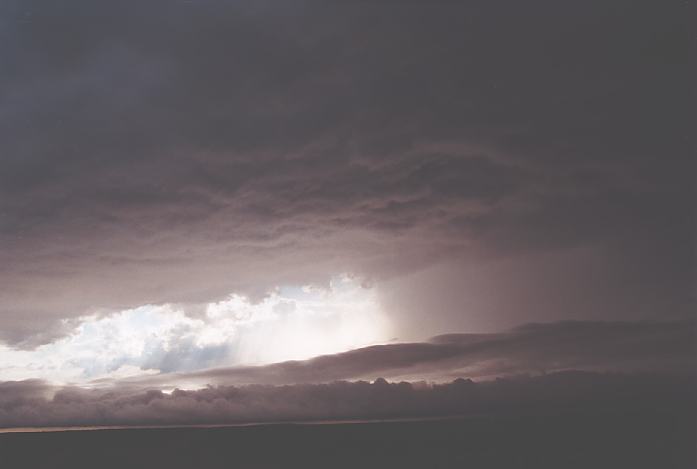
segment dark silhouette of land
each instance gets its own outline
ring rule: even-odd
[[[663,468],[695,468],[695,416],[655,408],[638,413],[573,411],[550,414],[525,414],[493,415],[441,420],[321,424],[270,424],[240,427],[194,428],[126,429],[37,433],[9,433],[0,435],[0,457],[4,468],[280,468],[285,467],[316,468],[448,468],[452,467],[491,468]]]

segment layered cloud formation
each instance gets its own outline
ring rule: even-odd
[[[362,419],[528,411],[544,407],[636,410],[669,403],[669,414],[694,410],[697,189],[695,175],[693,6],[681,1],[491,2],[371,2],[164,0],[121,2],[10,0],[0,2],[0,395],[0,427],[31,426],[200,424],[287,420]]]
[[[436,337],[425,343],[404,343],[372,346],[332,355],[327,355],[301,361],[290,361],[262,366],[219,368],[186,373],[169,373],[119,380],[118,384],[123,387],[171,389],[177,387],[198,388],[211,384],[218,385],[324,383],[336,380],[374,379],[384,377],[394,380],[414,380],[427,379],[442,381],[462,377],[484,379],[524,373],[534,374],[571,370],[628,372],[694,373],[697,366],[695,351],[695,331],[691,322],[673,323],[622,323],[564,322],[552,324],[533,324],[521,327],[507,333],[491,334],[454,334]],[[92,385],[114,384],[112,380],[99,380]]]
[[[694,404],[696,359],[692,323],[563,322],[552,324],[532,324],[499,334],[453,334],[435,337],[427,342],[378,345],[310,359],[255,366],[241,366],[185,372],[165,372],[128,377],[112,376],[98,379],[81,386],[63,386],[36,379],[0,382],[0,427],[108,425],[153,425],[229,423],[297,420],[402,418],[502,412],[558,412],[564,409],[629,412],[675,399],[677,413]]]
[[[102,315],[148,305],[185,304],[188,310],[238,294],[256,301],[277,287],[326,283],[344,271],[373,283],[402,340],[419,340],[443,332],[501,330],[523,322],[565,319],[624,319],[687,316],[693,312],[695,271],[692,253],[695,231],[692,102],[689,5],[682,2],[584,2],[572,5],[543,1],[502,7],[485,2],[389,3],[159,1],[100,4],[78,0],[66,7],[50,1],[4,1],[0,7],[2,73],[0,93],[0,338],[8,347],[31,349],[71,334],[85,315]]]
[[[646,410],[658,403],[663,407],[656,411],[677,415],[695,410],[695,382],[692,378],[660,375],[607,375],[590,373],[569,372],[531,378],[519,378],[480,383],[459,379],[448,384],[436,385],[401,383],[389,383],[382,378],[372,382],[337,382],[320,385],[215,387],[194,391],[176,390],[169,395],[159,391],[87,391],[76,388],[56,389],[39,382],[0,383],[0,427],[220,424],[301,420],[377,419],[477,415],[495,416],[503,411],[508,418],[518,413],[543,415],[549,412],[608,411],[619,414]]]

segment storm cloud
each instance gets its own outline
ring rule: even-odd
[[[164,373],[120,380],[106,379],[91,382],[95,386],[115,385],[125,388],[143,388],[171,389],[177,387],[200,387],[211,384],[216,385],[328,383],[337,380],[375,379],[381,377],[393,380],[422,380],[449,381],[458,377],[485,379],[522,374],[535,374],[573,370],[612,372],[641,372],[693,374],[697,367],[695,348],[695,330],[691,322],[658,323],[646,322],[641,323],[563,322],[550,324],[529,324],[506,333],[486,334],[452,334],[435,337],[427,342],[378,345],[300,361],[290,361],[261,366],[243,366],[211,369],[185,373]]]
[[[234,292],[258,298],[279,285],[326,284],[331,277],[347,271],[375,285],[402,341],[445,332],[499,330],[527,321],[685,318],[694,312],[695,259],[694,56],[690,40],[692,4],[677,1],[547,2],[492,4],[488,2],[111,2],[107,4],[76,0],[65,3],[34,0],[3,2],[0,8],[0,129],[0,340],[16,348],[32,348],[70,333],[83,315],[106,313],[147,304],[197,304],[219,300]],[[446,349],[453,344],[431,343],[425,348]]]
[[[695,381],[689,377],[670,375],[632,375],[567,372],[535,377],[522,377],[479,383],[461,379],[442,385],[413,384],[408,382],[390,383],[383,379],[372,382],[336,382],[321,385],[214,387],[193,391],[174,390],[170,395],[159,391],[105,391],[74,388],[52,388],[39,381],[0,383],[0,427],[147,425],[216,424],[313,420],[408,418],[487,414],[491,416],[504,411],[508,417],[516,413],[572,411],[612,411],[616,413],[635,411],[647,403],[661,403],[665,413],[688,412],[694,408]]]
[[[53,384],[39,379],[0,382],[0,428],[29,427],[122,426],[157,425],[196,425],[357,419],[361,420],[468,416],[563,415],[580,412],[596,415],[643,415],[654,411],[683,420],[695,409],[695,331],[692,322],[565,322],[524,325],[504,333],[440,335],[422,343],[399,343],[366,347],[347,352],[261,366],[231,367],[181,373],[166,373],[128,378],[99,379],[82,386]]]

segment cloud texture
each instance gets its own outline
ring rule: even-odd
[[[451,380],[457,377],[488,378],[525,373],[535,374],[566,370],[693,373],[697,366],[695,350],[695,328],[693,322],[666,323],[637,323],[563,322],[552,324],[529,324],[507,333],[489,334],[453,334],[435,337],[431,341],[422,343],[403,343],[372,346],[332,355],[326,355],[302,361],[291,361],[262,366],[218,368],[187,373],[168,373],[120,380],[117,384],[127,387],[155,387],[168,390],[178,386],[199,387],[209,385],[326,383],[336,380],[374,379],[384,377],[395,380],[418,380],[422,379]],[[106,382],[99,381],[92,384],[98,385]]]
[[[453,330],[497,330],[528,320],[686,316],[693,306],[695,220],[693,76],[689,35],[692,6],[683,2],[622,1],[567,4],[545,1],[493,5],[489,2],[383,2],[112,2],[108,5],[79,0],[69,2],[5,1],[0,8],[0,52],[4,69],[0,83],[0,338],[12,347],[32,348],[68,334],[85,314],[101,314],[148,304],[210,302],[236,292],[258,298],[279,285],[325,284],[333,276],[348,271],[375,283],[404,341]]]
[[[579,410],[627,412],[669,404],[670,412],[684,412],[695,404],[695,374],[694,323],[626,323],[564,322],[553,324],[531,324],[500,334],[453,334],[435,337],[428,342],[373,346],[307,360],[252,367],[221,368],[183,373],[165,373],[130,378],[94,380],[89,386],[58,386],[42,380],[0,381],[0,427],[207,424],[295,420],[370,419],[502,413],[507,414]],[[429,385],[424,379],[442,383]]]
[[[53,389],[41,382],[33,381],[0,383],[0,427],[216,424],[297,420],[369,419],[431,417],[505,412],[507,416],[522,413],[594,410],[624,412],[641,409],[643,405],[659,403],[666,406],[664,412],[687,412],[694,407],[695,382],[691,378],[659,375],[607,375],[590,373],[568,372],[532,378],[519,378],[480,383],[460,379],[448,384],[428,386],[424,384],[392,383],[379,379],[374,382],[337,382],[319,385],[215,387],[194,391],[176,390],[169,395],[158,391],[88,391],[77,388]]]

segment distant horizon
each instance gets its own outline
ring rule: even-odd
[[[3,0],[0,5],[0,452],[10,451],[12,467],[79,466],[218,468],[238,462],[245,467],[548,467],[694,467],[685,443],[697,435],[697,388],[697,44],[694,40],[695,1],[675,0],[501,1],[221,0]],[[144,427],[427,418],[438,422],[366,428],[244,430],[148,437],[81,434],[75,437],[12,438],[2,428]],[[450,422],[442,418],[478,414],[482,420]],[[680,425],[660,433],[673,419]]]

